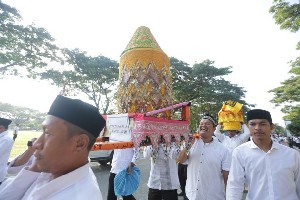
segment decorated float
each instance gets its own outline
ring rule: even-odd
[[[185,102],[173,104],[172,99],[172,77],[170,69],[170,62],[169,58],[160,47],[153,36],[149,28],[142,26],[137,29],[127,46],[121,55],[119,67],[119,80],[117,100],[118,111],[118,115],[106,115],[107,124],[105,130],[103,130],[92,149],[93,150],[103,150],[129,148],[142,146],[150,143],[155,147],[160,141],[168,145],[173,141],[178,144],[183,139],[188,140],[190,115],[190,102]]]

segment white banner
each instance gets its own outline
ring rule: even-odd
[[[119,115],[107,115],[107,127],[110,134],[109,139],[111,141],[131,141],[131,131],[129,127],[129,119],[128,114],[121,114]]]

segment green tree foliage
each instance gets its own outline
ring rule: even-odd
[[[82,92],[86,94],[103,113],[107,113],[112,100],[112,92],[118,76],[118,63],[102,56],[94,57],[86,56],[86,53],[75,50],[61,49],[54,44],[55,40],[51,36],[44,28],[37,27],[33,25],[26,26],[22,24],[22,18],[16,9],[4,3],[0,0],[0,74],[5,75],[10,74],[17,75],[20,71],[23,75],[25,71],[30,73],[26,74],[33,78],[50,79],[55,84],[60,87],[64,87],[68,88],[68,93],[75,93]],[[58,62],[60,67],[54,66]]]
[[[287,126],[287,127],[289,131],[290,131],[292,135],[300,136],[300,105],[295,105],[297,106],[292,106],[288,107],[289,110],[288,114],[289,112],[288,118],[291,122],[292,123]]]
[[[291,120],[292,123],[289,126],[289,130],[294,134],[300,134],[300,114],[299,110],[300,94],[300,56],[296,60],[291,62],[291,70],[288,72],[292,75],[290,78],[282,82],[280,86],[269,91],[270,92],[274,93],[274,97],[270,102],[275,103],[276,106],[283,105],[282,111],[286,114],[285,119]],[[299,2],[292,3],[287,1],[281,0],[274,0],[272,6],[269,11],[272,14],[276,24],[280,25],[281,29],[289,30],[292,32],[297,32],[300,27],[300,6]],[[300,41],[297,45],[297,50],[300,50]]]
[[[115,90],[114,85],[115,87],[118,77],[118,63],[106,57],[102,56],[93,57],[86,55],[86,52],[83,52],[77,49],[73,50],[64,49],[64,52],[67,57],[67,61],[70,69],[62,71],[53,69],[46,71],[48,72],[41,73],[41,78],[50,80],[56,85],[60,87],[64,86],[68,89],[67,93],[76,93],[81,92],[87,95],[89,99],[93,101],[94,103],[103,114],[107,114],[110,106],[113,100],[113,93]]]
[[[242,87],[239,87],[235,84],[233,84],[229,81],[225,80],[224,76],[225,76],[231,73],[231,67],[224,67],[218,68],[214,66],[214,62],[209,60],[205,60],[200,63],[196,63],[191,67],[186,63],[177,59],[172,57],[170,60],[171,62],[171,69],[173,76],[173,83],[172,87],[173,91],[173,98],[175,102],[180,102],[189,101],[192,103],[191,112],[192,116],[191,123],[191,129],[196,130],[200,115],[207,113],[212,115],[217,118],[218,113],[222,106],[225,101],[230,100],[237,101],[245,105],[244,108],[246,112],[247,106],[254,106],[247,103],[242,99],[245,97],[245,92]]]
[[[48,65],[47,63],[52,62],[50,61],[62,62],[62,59],[57,55],[62,55],[59,48],[54,44],[54,40],[48,32],[43,28],[37,27],[32,24],[27,26],[21,24],[22,19],[20,15],[16,9],[5,4],[0,1],[0,74],[4,75],[7,74],[18,74],[18,71],[22,69],[22,72],[27,71],[31,74],[34,69],[40,69]]]
[[[18,106],[14,106],[10,104],[6,103],[1,103],[0,101],[0,111],[1,116],[6,117],[12,120],[13,121],[11,125],[12,126],[16,125],[14,124],[18,124],[21,126],[19,126],[21,130],[40,130],[42,126],[42,123],[46,116],[46,113],[42,113],[38,111],[31,109],[23,107]]]
[[[300,20],[300,16],[299,14],[300,10],[300,6],[299,2],[297,3],[290,3],[289,1],[281,0],[274,0],[273,2],[273,6],[271,7],[269,11],[273,16],[275,20],[276,24],[280,25],[280,28],[285,30],[289,30],[292,32],[296,32],[299,30]]]
[[[279,124],[275,124],[275,128],[273,132],[277,134],[283,135],[285,131],[285,129],[281,126]]]
[[[274,93],[274,97],[271,102],[276,104],[277,106],[283,103],[295,103],[300,102],[300,67],[295,67],[290,70],[290,73],[294,74],[289,78],[281,83],[281,86],[278,87],[269,91]]]

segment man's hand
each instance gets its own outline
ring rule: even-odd
[[[33,146],[33,143],[38,139],[36,138],[32,138],[29,142],[28,140],[27,147],[28,147],[27,150],[28,151],[32,153],[31,155],[34,153],[35,149]]]
[[[26,164],[34,153],[35,152],[35,148],[32,146],[28,145],[28,147],[26,151],[22,154],[20,155],[15,159],[13,164],[12,167],[20,166]],[[32,143],[37,139],[35,138],[31,139]]]
[[[183,163],[187,160],[188,156],[188,152],[186,148],[185,148],[180,151],[176,160],[177,163]]]
[[[130,174],[132,170],[132,167],[136,165],[132,162],[130,162],[127,168],[127,174]]]

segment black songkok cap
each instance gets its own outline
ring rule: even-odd
[[[96,139],[98,137],[101,131],[105,126],[106,122],[102,116],[100,115],[99,110],[95,107],[78,99],[72,99],[65,97],[61,95],[58,95],[52,104],[48,113],[48,115],[51,115],[57,117],[73,124],[87,131],[93,135]]]
[[[0,125],[3,125],[7,130],[8,126],[9,125],[10,125],[12,121],[13,120],[2,118],[0,118]]]
[[[259,109],[254,109],[247,112],[247,123],[249,120],[256,119],[264,119],[268,120],[272,125],[272,120],[270,112],[269,112],[265,110]]]

